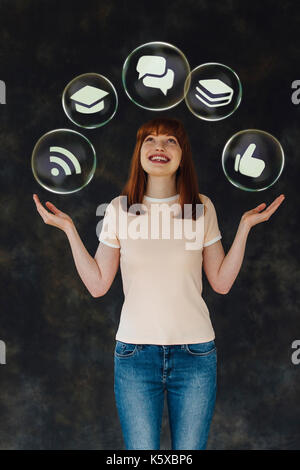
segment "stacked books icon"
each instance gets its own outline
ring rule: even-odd
[[[199,80],[199,86],[195,87],[198,93],[195,94],[196,98],[202,102],[206,105],[210,107],[215,107],[222,106],[226,105],[230,103],[233,95],[233,89],[226,84],[222,81],[218,79],[206,79],[204,80]]]

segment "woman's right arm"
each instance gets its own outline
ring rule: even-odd
[[[93,297],[99,297],[105,295],[111,286],[119,267],[120,252],[120,248],[113,248],[100,242],[94,258],[87,251],[78,233],[74,224],[73,224],[65,231],[68,238],[77,270],[83,282]]]
[[[66,214],[58,209],[51,203],[47,201],[46,205],[53,213],[47,211],[40,202],[38,196],[34,195],[34,199],[38,211],[46,224],[54,226],[64,231],[69,241],[71,248],[74,260],[78,273],[89,292],[94,297],[99,297],[104,295],[109,289],[115,277],[119,266],[120,252],[120,248],[113,248],[101,243],[100,242],[94,259],[87,251],[81,239],[71,218]]]

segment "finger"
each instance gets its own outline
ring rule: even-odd
[[[266,205],[265,203],[261,203],[260,205],[249,211],[247,212],[250,214],[258,213],[263,210]]]
[[[33,195],[37,197],[34,197],[34,198],[36,205],[38,211],[43,218],[47,216],[47,215],[51,215],[44,207],[40,202],[38,196],[36,195]]]
[[[47,218],[48,213],[49,212],[45,211],[42,205],[38,205],[37,208],[37,210],[41,216],[44,221],[45,223]]]
[[[33,199],[35,202],[39,201],[39,199],[37,195],[38,194],[33,194]]]
[[[264,212],[263,214],[268,218],[277,210],[279,206],[283,201],[285,199],[284,195],[280,195],[282,196],[277,197]]]
[[[44,222],[46,222],[46,218],[42,211],[41,211],[40,207],[37,207],[37,210],[39,213]]]
[[[47,200],[46,204],[49,209],[55,214],[57,214],[61,212],[55,205],[48,201]]]
[[[265,210],[273,209],[273,208],[277,209],[277,208],[283,201],[285,197],[283,196],[285,195],[282,195],[278,197],[268,206],[269,207]]]
[[[267,203],[261,203],[260,205],[253,209],[253,211],[258,212],[259,212],[265,208],[266,204]]]
[[[40,204],[41,204],[39,198],[35,193],[33,196],[33,198],[34,200],[37,205]]]

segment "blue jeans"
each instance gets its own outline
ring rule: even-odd
[[[172,450],[198,450],[206,448],[207,439],[215,405],[217,377],[217,352],[214,340],[208,342],[192,344],[170,345],[135,344],[123,342],[116,340],[114,355],[114,389],[116,402],[126,449],[143,450],[149,449],[154,450],[160,450],[160,438],[164,401],[164,394],[166,390],[172,445]]]

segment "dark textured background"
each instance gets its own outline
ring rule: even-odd
[[[237,111],[227,119],[210,123],[198,119],[188,111],[184,102],[172,109],[159,114],[182,119],[190,137],[201,192],[209,196],[215,204],[226,254],[230,248],[242,213],[263,202],[269,203],[282,192],[287,198],[270,220],[253,228],[249,236],[242,268],[229,294],[224,296],[214,293],[204,276],[204,298],[210,310],[218,347],[218,395],[208,445],[208,449],[300,449],[300,367],[291,363],[291,342],[300,338],[298,235],[300,108],[291,103],[291,82],[300,78],[300,6],[298,1],[198,1],[184,0],[152,2],[138,1],[0,0],[0,78],[7,84],[7,104],[0,107],[1,242],[0,249],[1,276],[0,337],[7,344],[7,365],[0,365],[0,449],[125,449],[113,395],[113,349],[123,298],[120,271],[109,292],[101,299],[92,298],[78,276],[66,236],[56,228],[45,225],[36,210],[32,197],[35,191],[43,202],[49,200],[72,217],[87,249],[93,256],[98,246],[96,207],[118,195],[126,181],[138,125],[158,114],[138,107],[128,99],[122,86],[121,71],[125,59],[135,47],[151,41],[164,41],[175,45],[185,53],[192,69],[204,62],[221,62],[231,67],[239,74],[243,87],[243,99]],[[86,188],[75,194],[57,195],[47,192],[36,183],[31,171],[31,153],[36,140],[47,131],[62,127],[81,131],[65,115],[61,105],[61,94],[67,82],[84,72],[98,72],[112,81],[118,91],[119,105],[116,116],[104,128],[82,131],[96,147],[98,161],[95,176]],[[285,151],[286,165],[278,182],[267,190],[257,193],[241,191],[226,180],[221,167],[221,153],[226,142],[236,131],[255,127],[269,132],[279,139]],[[171,449],[166,407],[161,438],[161,449]]]

